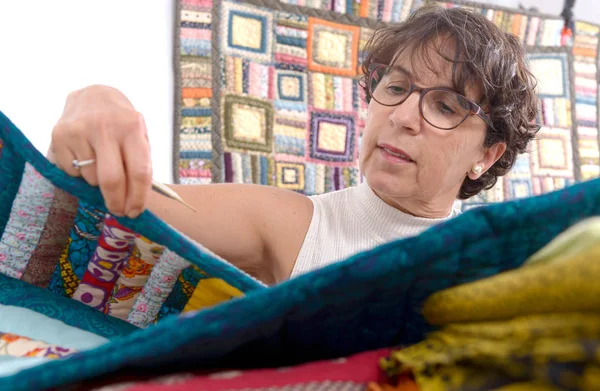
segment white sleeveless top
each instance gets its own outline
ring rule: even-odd
[[[387,204],[376,195],[366,182],[356,186],[337,191],[309,197],[313,202],[314,210],[311,222],[291,275],[292,278],[299,275],[345,259],[359,252],[371,249],[381,244],[402,238],[417,235],[433,225],[455,217],[461,212],[455,207],[447,217],[435,219],[416,217],[405,213]]]

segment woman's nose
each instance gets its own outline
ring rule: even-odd
[[[399,105],[395,106],[389,116],[389,123],[396,129],[402,128],[416,133],[420,132],[421,118],[419,107],[420,92],[414,91],[404,102]]]

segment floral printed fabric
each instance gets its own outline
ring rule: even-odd
[[[51,279],[53,272],[62,253],[66,243],[77,212],[78,202],[77,198],[58,188],[54,188],[54,196],[52,205],[49,212],[47,220],[38,244],[32,254],[23,274],[22,279],[27,282],[43,288],[47,287]]]
[[[53,345],[40,341],[35,341],[25,337],[14,334],[0,332],[0,355],[7,355],[15,357],[33,357],[56,358],[63,358],[77,353],[76,350]]]
[[[98,241],[98,245],[93,255],[89,261],[87,269],[80,283],[72,298],[92,307],[104,312],[104,308],[111,294],[125,262],[129,257],[132,251],[135,235],[132,231],[122,226],[115,221],[114,217],[107,215],[104,221],[104,225],[102,233]]]
[[[106,307],[106,313],[112,316],[125,320],[127,319],[128,314],[136,300],[142,289],[148,280],[155,265],[164,251],[164,247],[157,244],[143,237],[138,235],[135,240],[135,247],[132,253],[121,272],[120,276],[116,283],[111,296],[108,301]]]
[[[89,261],[93,255],[98,245],[98,240],[102,232],[104,224],[105,211],[87,203],[79,199],[77,211],[65,245],[46,289],[63,296],[72,297],[78,287],[81,280],[84,276],[88,266]]]
[[[53,198],[53,192],[54,186],[37,172],[31,165],[27,162],[17,195],[14,200],[9,219],[0,241],[0,272],[15,278],[21,278],[29,260],[39,241],[46,222]]]
[[[190,266],[191,264],[175,253],[166,249],[156,265],[155,265],[145,287],[141,291],[128,316],[127,321],[132,324],[139,327],[146,327],[154,321],[160,309],[172,290],[182,270]]]

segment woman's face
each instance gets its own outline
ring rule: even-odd
[[[395,106],[383,106],[372,98],[368,107],[368,114],[359,153],[360,168],[371,188],[387,203],[414,215],[425,217],[443,217],[448,215],[466,176],[476,179],[492,165],[504,152],[504,144],[498,144],[488,149],[483,146],[486,133],[486,123],[476,115],[470,116],[459,126],[451,130],[442,130],[431,125],[422,118],[419,111],[419,92],[413,92],[402,104]],[[421,88],[436,87],[452,88],[452,64],[435,53],[429,53],[437,72],[433,72],[426,66],[412,70],[410,56],[403,56],[393,65],[404,70],[409,78]],[[479,99],[477,88],[466,88],[466,97],[476,103]],[[481,165],[483,169],[478,175],[471,171],[474,165]]]

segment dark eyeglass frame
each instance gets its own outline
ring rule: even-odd
[[[409,90],[405,97],[397,103],[391,104],[386,104],[379,101],[374,97],[373,84],[373,76],[377,70],[383,67],[386,68],[392,68],[398,70],[399,72],[406,73],[405,71],[396,67],[378,63],[371,63],[368,68],[369,72],[368,82],[367,85],[371,98],[381,105],[390,107],[399,105],[405,102],[414,91],[419,92],[419,111],[422,118],[433,127],[444,130],[451,130],[456,128],[462,124],[468,117],[475,115],[479,116],[491,129],[494,129],[493,125],[489,117],[484,113],[482,107],[464,96],[449,88],[441,87],[419,88],[410,79]],[[422,108],[423,102],[423,97],[430,91],[435,91],[433,90],[449,92],[460,97],[469,103],[469,112],[462,121],[455,126],[449,128],[445,128],[434,125],[424,116]],[[376,80],[376,84],[379,84],[380,80]]]

